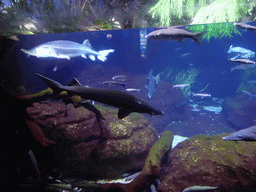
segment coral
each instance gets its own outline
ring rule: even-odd
[[[199,74],[199,70],[194,68],[191,68],[187,71],[182,71],[177,74],[175,78],[174,84],[189,84],[190,86],[185,87],[182,89],[181,90],[186,99],[190,96],[191,89],[191,85],[195,80],[198,74]]]

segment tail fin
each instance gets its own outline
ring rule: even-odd
[[[104,62],[104,60],[105,62],[107,58],[105,57],[110,53],[111,53],[115,51],[114,49],[110,49],[106,50],[98,51],[99,55],[97,57],[98,59]]]
[[[62,92],[63,88],[63,86],[59,83],[55,81],[44,76],[37,73],[35,74],[42,79],[49,87],[53,90],[54,94],[58,94]]]
[[[207,32],[203,31],[205,32],[196,33],[194,37],[193,38],[201,47],[201,39],[200,41],[201,36],[202,36]]]

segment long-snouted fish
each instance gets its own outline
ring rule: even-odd
[[[103,50],[99,51],[95,51],[91,45],[88,39],[87,39],[81,44],[80,44],[76,42],[64,40],[51,41],[37,46],[29,50],[22,49],[20,50],[29,55],[39,57],[51,57],[70,60],[70,58],[80,56],[84,58],[87,58],[87,56],[92,60],[94,61],[96,56],[99,60],[104,61],[106,61],[107,57],[108,54],[114,52],[114,49]]]
[[[188,38],[192,39],[198,43],[200,45],[201,45],[201,41],[200,38],[205,32],[198,33],[194,33],[187,31],[189,30],[179,28],[177,27],[167,27],[169,28],[161,29],[157,30],[150,33],[146,35],[146,38],[153,40],[176,40],[182,43],[183,43],[183,40]]]
[[[118,118],[120,119],[124,118],[133,112],[144,113],[146,113],[152,115],[163,115],[163,112],[159,110],[154,109],[154,108],[145,102],[139,99],[132,95],[122,91],[109,89],[105,89],[86,87],[81,86],[80,82],[78,82],[78,80],[74,78],[73,81],[75,81],[78,83],[74,84],[74,83],[70,86],[64,86],[57,82],[42,75],[35,73],[39,77],[53,90],[54,94],[58,94],[63,91],[67,91],[68,95],[72,96],[73,95],[78,95],[84,99],[92,100],[95,101],[108,105],[119,108],[118,114]]]

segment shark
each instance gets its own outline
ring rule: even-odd
[[[233,47],[233,45],[231,45],[227,53],[231,54],[229,55],[232,56],[230,55],[235,56],[229,59],[229,60],[242,59],[254,58],[255,56],[255,52],[252,51],[241,47]]]
[[[81,44],[80,44],[76,42],[64,40],[59,40],[47,42],[43,44],[37,46],[29,50],[21,49],[21,51],[22,51],[30,56],[35,56],[39,58],[42,57],[52,57],[60,59],[66,59],[70,60],[70,58],[80,56],[87,59],[87,55],[92,61],[95,61],[96,57],[103,62],[107,60],[107,55],[114,52],[114,49],[110,49],[98,51],[95,51],[91,45],[88,39],[87,39]]]
[[[128,116],[131,112],[146,113],[152,115],[163,115],[163,112],[154,108],[142,100],[141,100],[134,96],[123,91],[108,89],[96,88],[86,87],[82,86],[80,82],[74,77],[71,85],[67,86],[61,85],[60,83],[53,80],[37,73],[35,74],[45,82],[47,86],[48,86],[52,89],[54,94],[59,94],[63,91],[66,91],[69,96],[77,95],[84,99],[90,100],[105,104],[111,106],[119,108],[118,115],[118,119],[122,119]]]
[[[149,73],[148,80],[149,80],[149,84],[147,85],[145,85],[145,87],[148,91],[148,97],[151,98],[152,98],[155,91],[155,84],[156,86],[155,81],[155,77],[153,75],[153,69],[151,69]]]
[[[253,126],[251,127],[237,131],[230,135],[225,137],[222,137],[223,140],[241,141],[256,141],[256,126]]]

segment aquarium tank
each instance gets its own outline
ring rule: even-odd
[[[1,121],[0,180],[3,190],[24,191],[90,192],[95,191],[152,192],[211,191],[234,192],[256,191],[256,71],[255,49],[256,35],[256,1],[252,0],[89,0],[0,0],[0,84],[2,102],[0,112]]]

